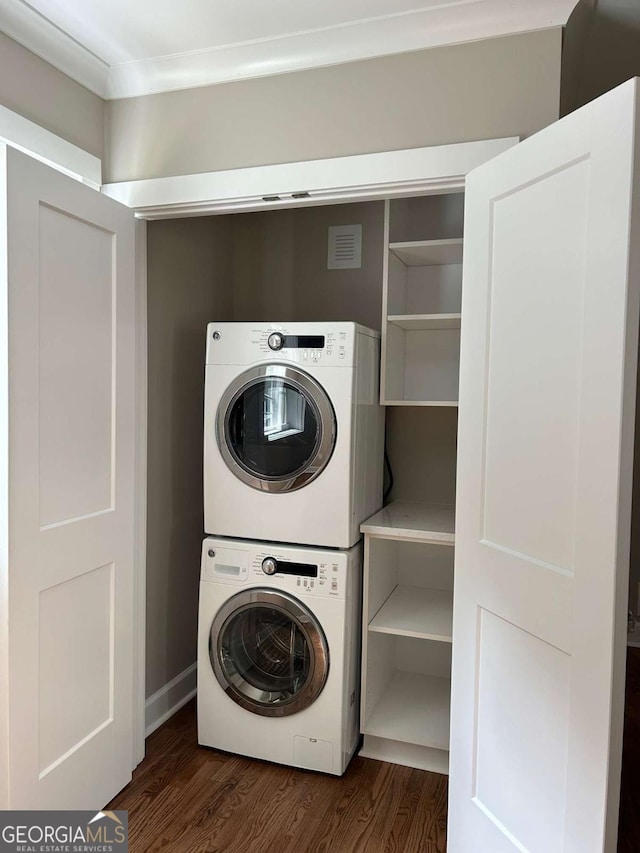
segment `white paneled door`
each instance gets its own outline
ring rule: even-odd
[[[631,490],[640,278],[640,231],[638,219],[637,82],[631,81],[470,173],[467,181],[457,490],[456,555],[449,830],[448,853],[592,853],[615,850],[621,761]]]
[[[129,781],[132,767],[133,693],[134,352],[134,220],[132,212],[106,197],[4,145],[0,151],[0,220],[2,304],[0,331],[2,347],[1,408],[2,551],[0,670],[0,765],[5,766],[0,789],[0,807],[98,809]]]

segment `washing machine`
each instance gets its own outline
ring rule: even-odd
[[[198,740],[201,745],[282,764],[338,775],[343,774],[359,742],[359,678],[362,558],[362,545],[340,551],[207,537],[203,542],[198,625]]]
[[[384,415],[379,402],[379,333],[350,322],[310,323],[210,323],[207,328],[204,437],[204,517],[206,534],[342,548],[348,548],[359,540],[359,524],[382,506]]]

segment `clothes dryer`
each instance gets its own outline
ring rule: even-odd
[[[204,508],[205,530],[208,534],[343,548],[351,547],[359,538],[359,524],[382,506],[384,415],[379,402],[379,333],[350,322],[321,323],[210,323],[207,330],[204,437]]]
[[[198,738],[201,745],[278,763],[342,775],[358,744],[359,685],[362,555],[361,544],[343,552],[209,537],[203,542],[198,632]]]

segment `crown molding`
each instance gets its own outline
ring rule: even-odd
[[[110,99],[126,98],[330,66],[354,61],[565,25],[576,0],[446,0],[426,8],[310,31],[222,46],[191,52],[109,65],[34,10],[23,0],[0,0],[0,29],[56,67],[103,98]]]
[[[22,0],[0,0],[0,30],[13,39],[82,85],[101,97],[106,97],[108,89],[108,81],[109,65],[48,20]]]
[[[107,99],[118,99],[298,71],[452,44],[564,25],[570,12],[571,0],[560,4],[555,0],[538,0],[525,4],[520,0],[451,0],[429,8],[317,30],[186,53],[114,65],[109,71]]]

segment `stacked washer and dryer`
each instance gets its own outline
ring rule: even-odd
[[[207,329],[204,438],[204,514],[207,537],[203,542],[198,629],[198,737],[202,745],[257,758],[338,775],[343,773],[358,744],[358,727],[362,552],[359,525],[382,506],[384,415],[378,403],[379,334],[352,322],[326,323],[210,323]]]

